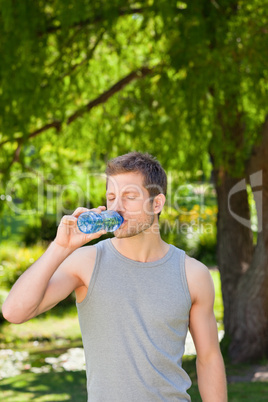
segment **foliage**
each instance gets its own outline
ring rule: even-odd
[[[40,226],[35,224],[36,225],[29,225],[25,227],[22,239],[26,246],[30,246],[35,244],[41,241],[43,241],[47,243],[54,240],[55,236],[56,236],[57,226],[57,221],[56,216],[50,215],[45,215],[47,216],[42,216],[41,219]]]
[[[168,170],[185,172],[184,177],[209,177],[210,171],[209,153],[213,153],[215,166],[224,165],[228,171],[234,154],[236,163],[232,168],[235,175],[249,156],[266,111],[267,85],[268,71],[264,56],[267,45],[266,23],[267,19],[266,9],[260,0],[256,0],[250,4],[226,0],[220,5],[205,0],[198,3],[173,1],[165,2],[141,1],[138,6],[134,1],[110,3],[103,1],[94,5],[89,1],[57,1],[33,3],[29,0],[22,0],[19,5],[0,1],[1,18],[0,47],[3,57],[0,71],[1,109],[0,134],[2,185],[1,211],[23,204],[23,210],[36,209],[40,217],[45,213],[65,213],[77,205],[97,203],[94,185],[90,187],[90,196],[86,184],[95,172],[103,171],[106,159],[134,149],[152,152]],[[238,117],[245,130],[243,136],[232,137],[231,128]],[[140,71],[139,75],[117,88],[115,84],[134,71]],[[55,205],[47,205],[52,197]],[[106,99],[99,98],[108,92]],[[147,71],[143,74],[141,69],[147,67]]]
[[[41,200],[49,200],[48,194],[61,194],[59,203],[50,206],[57,218],[75,205],[96,202],[85,195],[84,180],[81,186],[79,172],[83,172],[81,177],[104,170],[105,162],[111,157],[133,150],[148,151],[156,156],[165,168],[177,173],[183,181],[209,178],[212,164],[214,171],[240,178],[247,176],[246,168],[256,145],[260,143],[261,131],[267,111],[268,68],[266,57],[268,42],[268,9],[262,0],[248,2],[237,0],[210,1],[142,0],[138,3],[132,0],[115,2],[82,0],[65,0],[8,2],[0,0],[0,50],[2,56],[0,70],[0,166],[0,214],[26,210],[41,216],[48,213],[47,204]],[[205,260],[204,248],[197,248],[193,240],[191,247]],[[72,186],[62,199],[61,186]],[[171,241],[183,244],[181,238],[174,234]],[[209,254],[215,249],[212,238]]]
[[[30,248],[24,247],[18,247],[14,245],[6,243],[0,247],[0,266],[1,284],[2,288],[10,289],[19,276],[43,254],[44,249],[41,245],[36,245]]]
[[[160,220],[161,235],[164,240],[186,251],[191,256],[201,261],[206,265],[211,266],[216,265],[216,228],[217,208],[214,194],[199,194],[200,189],[206,186],[200,184],[193,184],[180,186],[179,191],[174,193],[161,215]]]
[[[41,230],[40,226],[35,224],[36,225],[31,225],[25,226],[23,233],[22,240],[27,247],[35,244],[41,240]]]
[[[217,252],[217,243],[215,230],[214,229],[214,233],[203,233],[199,235],[198,243],[196,249],[195,254],[195,258],[202,262],[209,267],[215,265],[217,260],[216,256]]]
[[[266,112],[268,68],[264,55],[267,48],[267,9],[260,0],[255,0],[249,4],[245,2],[225,0],[220,4],[203,0],[197,3],[172,1],[166,2],[142,1],[138,4],[133,1],[112,3],[105,1],[94,4],[90,0],[37,2],[22,0],[19,5],[1,1],[0,48],[3,56],[0,70],[1,96],[0,109],[2,118],[0,122],[1,144],[2,186],[5,195],[5,186],[12,176],[24,172],[42,175],[45,187],[50,184],[67,184],[77,175],[76,168],[81,167],[92,172],[102,170],[107,158],[133,149],[146,150],[156,155],[166,168],[188,171],[194,177],[202,170],[207,176],[210,170],[209,153],[213,153],[215,166],[223,166],[237,175],[250,155]],[[22,197],[24,203],[31,201],[32,192],[27,190],[31,184],[24,179],[21,190],[12,187],[9,195],[14,199]],[[237,125],[237,135],[233,136],[233,127]],[[239,130],[240,126],[244,129],[242,137]],[[232,161],[235,153],[235,167]]]

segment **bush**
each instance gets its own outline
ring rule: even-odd
[[[203,262],[205,265],[212,266],[216,264],[216,247],[217,243],[216,236],[216,226],[217,208],[215,205],[211,206],[205,206],[201,207],[195,204],[189,210],[185,207],[180,207],[177,211],[175,208],[169,207],[161,215],[160,219],[161,235],[164,241],[184,250],[189,255]]]
[[[56,216],[52,215],[45,215],[41,217],[39,224],[31,225],[26,226],[23,232],[23,236],[22,240],[26,246],[30,246],[36,244],[41,241],[48,242],[46,243],[53,241],[56,235],[57,229],[57,223]]]
[[[169,221],[165,220],[161,220],[160,225],[161,236],[163,240],[169,244],[171,244],[183,250],[188,253],[191,253],[191,247],[186,236],[181,233],[176,226],[177,225],[171,226],[171,225]]]
[[[217,264],[217,243],[216,234],[214,233],[204,233],[200,235],[199,236],[199,237],[194,257],[199,260],[203,262],[206,265],[210,267]]]
[[[53,241],[55,237],[56,236],[58,223],[57,222],[56,216],[52,215],[44,215],[41,219],[41,239],[47,242]]]
[[[35,244],[39,241],[41,240],[41,230],[40,226],[36,226],[36,225],[34,226],[26,226],[24,230],[23,229],[23,234],[22,239],[23,243],[27,246],[31,246]]]
[[[31,265],[42,255],[44,251],[43,247],[39,245],[34,246],[30,248],[24,247],[18,247],[14,245],[10,244],[6,244],[0,246],[0,268],[1,288],[11,289],[11,287],[21,274]]]

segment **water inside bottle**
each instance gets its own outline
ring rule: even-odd
[[[123,222],[124,221],[123,217],[116,212],[114,211],[103,211],[101,214],[103,218],[104,228],[105,230],[109,232],[113,232],[119,228]]]
[[[114,211],[104,211],[100,214],[90,211],[88,211],[81,214],[78,218],[77,223],[79,230],[86,234],[90,233],[94,233],[100,230],[104,229],[109,232],[112,232],[118,229],[124,221],[123,217]]]
[[[86,234],[93,233],[97,232],[103,228],[103,221],[101,215],[93,212],[88,211],[81,214],[78,219],[77,223],[79,230]]]

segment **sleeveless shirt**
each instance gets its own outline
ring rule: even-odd
[[[86,362],[88,402],[129,402],[192,401],[186,390],[191,386],[191,380],[182,367],[182,359],[188,326],[191,301],[185,273],[185,252],[171,245],[166,255],[157,261],[144,263],[132,260],[119,253],[109,238],[96,244],[97,251],[94,269],[85,299],[77,305],[78,314]]]

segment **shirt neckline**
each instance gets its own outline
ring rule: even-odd
[[[163,264],[171,257],[173,253],[175,248],[173,245],[169,244],[169,248],[167,252],[163,257],[158,260],[149,262],[144,262],[136,261],[127,257],[123,255],[116,249],[112,243],[111,238],[107,239],[107,244],[111,252],[125,262],[129,264],[135,265],[136,267],[143,268],[149,268],[158,266]]]

